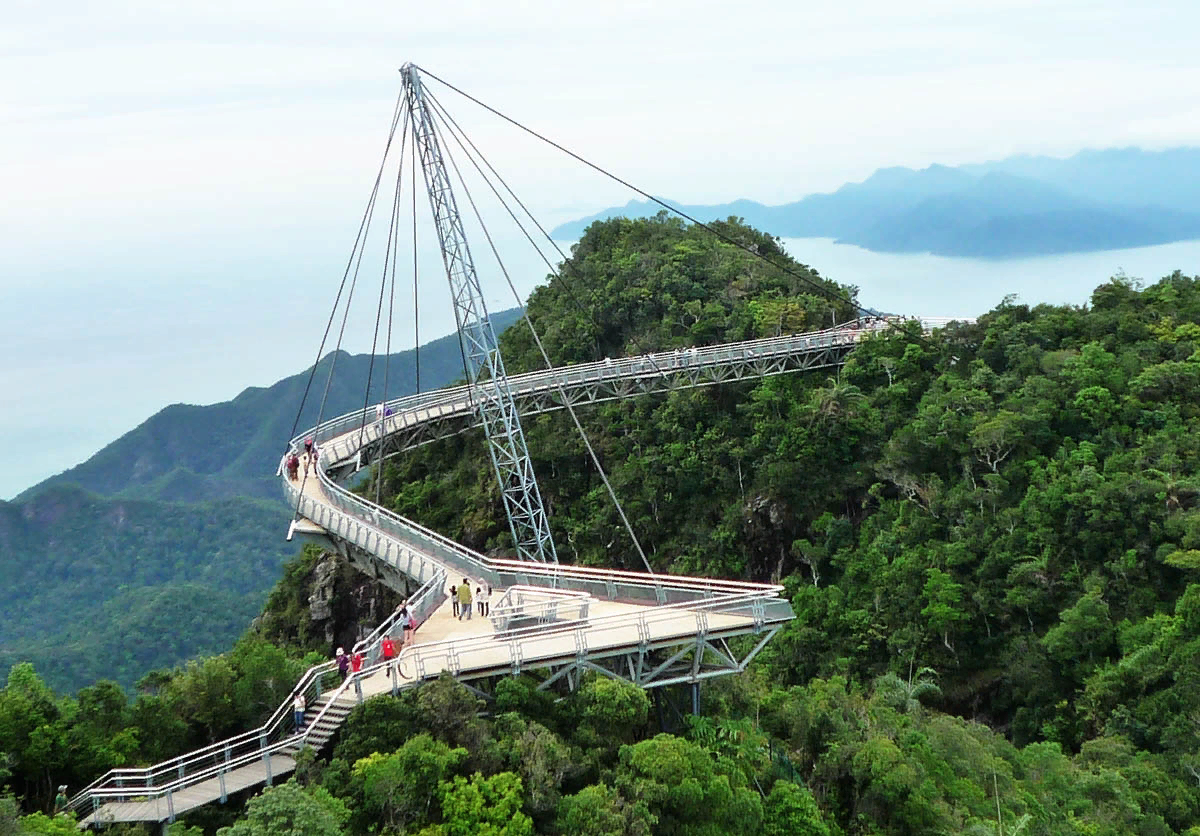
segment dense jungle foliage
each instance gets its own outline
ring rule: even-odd
[[[1144,289],[1122,278],[1101,285],[1087,307],[1024,306],[1008,299],[978,321],[924,336],[913,323],[862,342],[840,372],[794,375],[601,405],[578,413],[656,570],[783,582],[797,615],[745,675],[704,684],[701,718],[682,718],[667,695],[596,678],[557,701],[525,677],[503,680],[490,706],[448,679],[364,704],[347,720],[326,759],[306,758],[295,779],[240,805],[203,811],[171,832],[359,834],[725,834],[1200,834],[1200,586],[1191,576],[1200,566],[1200,354],[1200,281],[1176,274]],[[556,363],[811,329],[847,316],[850,306],[702,231],[661,219],[594,223],[557,278],[530,298],[529,312]],[[248,727],[281,701],[303,665],[300,648],[275,646],[303,633],[298,607],[309,555],[286,574],[260,627],[230,653],[144,678],[132,703],[108,682],[56,698],[28,665],[15,666],[0,697],[0,764],[33,832],[52,832],[57,820],[38,818],[61,780],[79,786],[109,766],[149,761]],[[468,436],[432,444],[384,467],[391,507],[480,548],[506,550],[503,510],[480,439]],[[549,413],[524,422],[563,560],[637,568],[640,564],[566,415]],[[540,364],[530,339],[515,328],[502,337],[510,373]],[[771,239],[730,220],[720,230],[778,263],[787,258]],[[835,293],[843,291],[794,262],[789,269]],[[19,813],[0,808],[0,833]]]

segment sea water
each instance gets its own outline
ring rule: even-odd
[[[5,393],[0,425],[9,453],[0,474],[0,497],[10,498],[44,478],[78,464],[167,405],[178,402],[204,404],[231,399],[248,386],[265,386],[304,369],[315,359],[340,276],[340,265],[332,259],[324,263],[197,264],[184,271],[107,274],[70,271],[6,288],[6,363],[0,365],[0,390]],[[1086,304],[1093,289],[1117,273],[1151,282],[1178,269],[1189,275],[1200,274],[1200,241],[1113,251],[1001,260],[877,253],[823,239],[784,239],[791,255],[833,280],[857,286],[860,305],[890,313],[977,317],[1011,294],[1026,303]],[[421,288],[422,308],[421,343],[454,330],[438,264],[423,266]],[[344,347],[354,352],[369,351],[376,305],[364,303],[348,325]],[[513,308],[514,300],[500,275],[480,267],[490,309]],[[545,278],[545,267],[532,260],[512,270],[520,295]],[[414,324],[408,307],[399,315],[392,351],[411,348]]]

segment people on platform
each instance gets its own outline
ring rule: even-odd
[[[488,617],[490,610],[490,598],[492,594],[492,587],[485,582],[481,582],[476,591],[476,598],[481,617]]]
[[[303,731],[305,725],[305,717],[307,706],[306,699],[303,693],[298,693],[293,702],[293,714],[295,731]]]
[[[55,816],[66,815],[69,802],[68,797],[66,793],[67,789],[67,785],[59,785],[57,794],[54,800],[54,808],[53,813]]]
[[[362,671],[364,661],[361,652],[355,651],[351,657],[351,671],[354,673],[358,673]]]
[[[397,652],[395,643],[390,635],[385,635],[381,644],[382,655],[390,674]]]
[[[453,611],[454,617],[458,618],[460,615],[460,606],[457,586],[452,584],[449,589],[449,595],[452,601]]]
[[[299,459],[297,455],[293,453],[287,458],[287,466],[288,476],[290,481],[295,481],[298,479]]]
[[[464,577],[462,583],[458,588],[458,618],[461,622],[465,614],[466,620],[471,620],[473,614],[471,585],[469,579]]]
[[[350,667],[350,659],[342,647],[338,647],[336,653],[336,659],[337,667],[343,681],[348,678]]]
[[[415,623],[405,604],[401,608],[398,620],[401,630],[401,637],[402,643],[407,644],[411,638],[411,632],[415,627]]]

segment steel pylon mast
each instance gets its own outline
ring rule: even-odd
[[[504,504],[519,559],[558,562],[548,521],[499,349],[496,334],[492,328],[436,131],[417,66],[410,63],[401,68],[406,99],[449,284],[464,357],[467,377],[488,441],[488,449],[501,490]]]

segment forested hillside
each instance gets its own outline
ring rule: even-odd
[[[0,577],[7,579],[0,592],[0,670],[29,659],[55,688],[73,690],[104,676],[129,687],[149,671],[228,648],[260,610],[285,558],[298,550],[284,539],[289,517],[275,472],[282,449],[290,438],[311,369],[262,388],[247,389],[232,401],[207,406],[177,405],[167,407],[77,467],[33,487],[11,503],[0,502]],[[369,377],[372,397],[382,396],[384,359],[340,352],[321,359],[299,426],[300,431],[316,422],[329,366],[336,361],[336,372],[325,403],[325,419],[362,407]],[[463,376],[457,336],[432,341],[420,350],[421,388],[441,387]],[[397,397],[416,391],[416,351],[406,351],[388,357],[388,396]],[[514,321],[518,312],[512,309],[492,316],[498,330]]]
[[[320,416],[327,420],[386,397],[396,398],[417,392],[417,351],[410,350],[383,357],[332,352],[321,359],[314,376],[310,368],[267,386],[248,388],[231,401],[207,405],[176,404],[168,406],[79,465],[40,483],[17,497],[18,502],[56,485],[72,484],[105,496],[174,501],[197,501],[242,496],[277,500],[280,492],[273,470],[295,426],[300,430],[314,425]],[[419,350],[421,389],[440,388],[464,376],[457,334],[433,340]],[[494,327],[500,332],[515,320],[520,311],[512,308],[492,316]],[[298,420],[297,414],[311,377],[313,384]],[[336,368],[327,394],[324,389],[331,365]]]
[[[174,833],[270,834],[287,825],[310,834],[907,834],[1200,834],[1200,584],[1192,577],[1200,566],[1200,281],[1177,273],[1143,290],[1121,279],[1102,283],[1087,307],[1024,306],[1008,299],[974,323],[923,336],[913,325],[862,343],[839,374],[795,375],[591,407],[579,414],[656,570],[784,582],[797,615],[745,675],[704,683],[700,720],[678,716],[669,697],[597,677],[570,695],[538,693],[530,675],[504,680],[490,705],[447,679],[360,706],[324,757],[304,761],[296,782],[267,791],[246,805],[203,811]],[[556,279],[530,297],[529,311],[556,363],[812,328],[847,313],[838,288],[784,257],[772,239],[730,220],[722,232],[792,270],[786,273],[695,228],[662,219],[595,223]],[[71,700],[49,694],[29,667],[16,667],[0,697],[0,747],[27,812],[46,805],[57,775],[84,782],[108,764],[141,762],[223,734],[266,713],[314,640],[301,606],[318,557],[311,552],[289,567],[257,628],[230,654],[148,677],[132,704],[103,683]],[[480,438],[470,435],[429,445],[384,466],[390,506],[482,549],[508,548],[502,508]],[[549,413],[524,423],[562,558],[573,562],[640,568],[566,415]],[[502,337],[511,371],[536,364],[527,335],[516,328]]]

